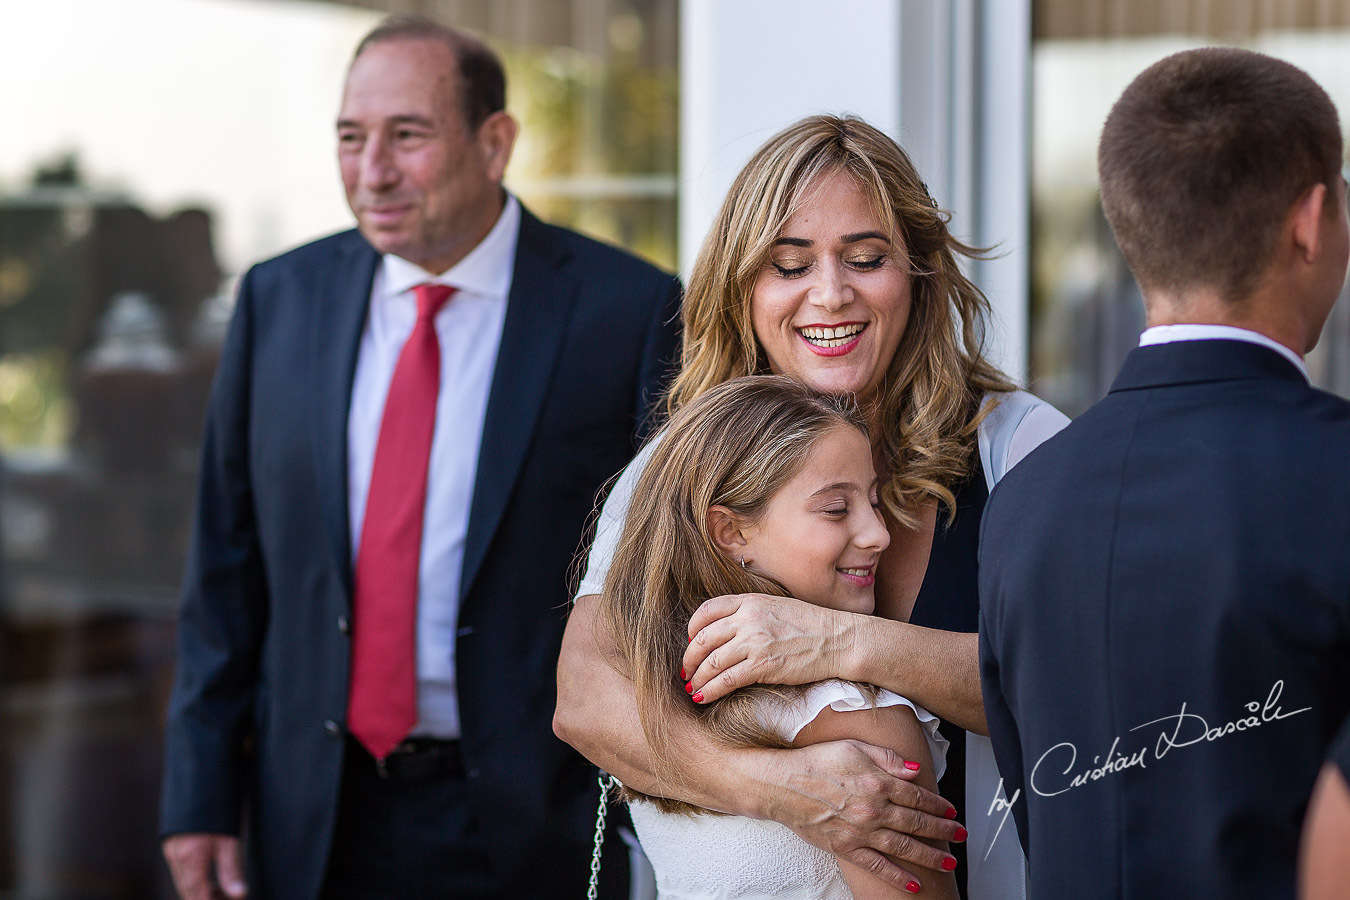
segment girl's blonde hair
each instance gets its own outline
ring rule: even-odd
[[[950,235],[947,213],[937,208],[908,156],[890,137],[860,119],[820,115],[805,118],[778,134],[758,150],[735,179],[696,259],[683,305],[683,362],[666,401],[669,415],[728,378],[770,371],[768,360],[754,333],[751,318],[751,291],[787,221],[809,201],[809,190],[823,177],[846,172],[866,194],[879,220],[895,238],[897,257],[909,259],[912,305],[906,329],[869,416],[878,431],[874,436],[883,463],[881,499],[890,515],[905,527],[917,524],[917,509],[926,498],[937,498],[955,516],[954,487],[970,475],[985,393],[1013,390],[1013,384],[983,357],[984,326],[990,311],[987,299],[961,272],[956,257],[979,258],[981,252]]]
[[[839,428],[854,428],[867,437],[865,420],[847,399],[818,394],[790,377],[754,376],[733,379],[711,388],[680,409],[654,440],[656,444],[633,490],[622,534],[601,596],[600,619],[616,647],[621,667],[634,683],[641,722],[659,769],[668,780],[676,775],[670,760],[670,723],[696,717],[714,736],[734,745],[785,747],[787,742],[761,724],[755,707],[767,694],[785,698],[799,694],[800,688],[752,685],[708,706],[691,702],[677,676],[687,645],[687,622],[702,601],[725,594],[754,593],[789,596],[781,585],[742,567],[718,548],[708,529],[707,510],[721,504],[746,522],[756,522],[773,496],[801,470],[817,440]],[[649,798],[668,811],[692,812],[699,808],[663,798]]]

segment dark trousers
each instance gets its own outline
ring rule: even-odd
[[[486,842],[472,816],[463,768],[424,779],[402,780],[381,777],[373,759],[355,741],[348,741],[335,834],[321,900],[508,900],[491,868]]]

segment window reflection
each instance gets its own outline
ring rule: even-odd
[[[1102,397],[1145,324],[1141,298],[1100,210],[1095,169],[1096,142],[1111,104],[1134,76],[1157,60],[1180,50],[1212,43],[1244,46],[1287,60],[1308,72],[1326,89],[1341,112],[1343,127],[1350,123],[1350,2],[1234,5],[1204,0],[1188,0],[1164,6],[1080,0],[1038,0],[1034,7],[1033,111],[1031,372],[1038,392],[1072,416]],[[1344,290],[1317,349],[1307,357],[1314,384],[1350,397],[1350,292]]]
[[[358,38],[394,3],[277,3],[265,0],[17,0],[0,4],[0,33],[32,39],[8,42],[0,63],[0,121],[30,124],[0,142],[0,896],[23,898],[150,898],[171,896],[156,840],[161,725],[174,661],[174,625],[205,401],[232,306],[233,281],[248,263],[349,224],[334,158],[332,124],[346,64]],[[484,33],[504,53],[510,78],[509,106],[524,127],[506,182],[542,217],[591,232],[671,266],[675,265],[676,0],[532,0],[507,4],[466,1],[442,5],[449,21]]]

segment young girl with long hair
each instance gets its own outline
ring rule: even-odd
[[[687,682],[676,678],[686,646],[688,618],[705,598],[726,594],[755,593],[795,598],[824,607],[869,614],[873,611],[876,566],[890,538],[879,510],[878,486],[866,424],[849,400],[817,393],[793,379],[778,376],[747,376],[713,387],[680,409],[648,448],[602,597],[600,617],[616,648],[619,666],[635,685],[640,719],[659,771],[679,782],[671,724],[692,719],[728,745],[785,748],[850,738],[893,749],[932,791],[943,766],[946,743],[937,733],[935,716],[895,693],[837,679],[805,686],[751,686],[708,705],[692,702]],[[683,802],[626,791],[639,837],[655,870],[662,900],[712,900],[724,897],[782,897],[838,900],[908,896],[887,883],[811,845],[780,824],[711,813]],[[924,896],[957,897],[951,870],[924,877]]]

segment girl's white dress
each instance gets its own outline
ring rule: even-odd
[[[635,802],[630,811],[641,844],[655,871],[659,900],[848,900],[852,898],[834,856],[809,844],[781,824],[740,817],[709,814],[679,815],[664,813],[650,802]],[[875,702],[869,700],[855,683],[833,680],[807,686],[800,699],[787,704],[766,704],[761,716],[765,725],[791,740],[826,707],[844,711],[903,705],[913,709],[925,733],[938,777],[943,772],[948,742],[937,732],[937,717],[903,697],[886,690],[879,691]]]

